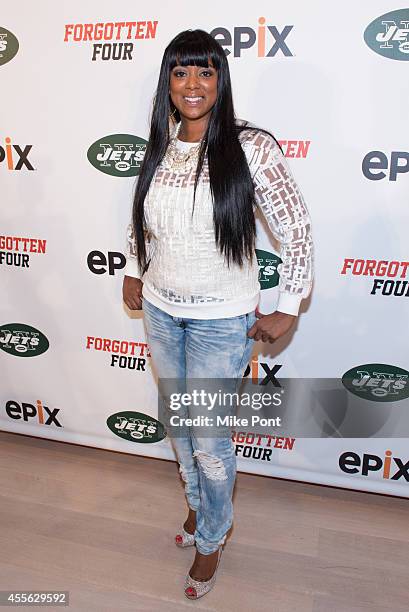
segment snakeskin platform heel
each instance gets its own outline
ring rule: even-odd
[[[184,592],[186,597],[193,600],[201,597],[208,593],[214,586],[216,580],[216,576],[218,568],[220,561],[222,550],[222,546],[220,546],[218,552],[218,559],[217,563],[216,568],[212,577],[207,581],[197,581],[192,578],[188,572],[185,582]]]
[[[182,534],[177,534],[175,537],[175,543],[178,547],[182,548],[192,546],[195,544],[194,534],[188,534],[182,526],[181,533]]]

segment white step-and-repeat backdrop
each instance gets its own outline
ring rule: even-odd
[[[45,0],[40,3],[8,3],[2,7],[0,27],[1,128],[0,137],[1,224],[0,229],[1,302],[0,341],[2,371],[0,429],[141,455],[175,459],[168,439],[157,420],[157,392],[151,369],[141,313],[131,314],[122,303],[125,232],[130,217],[132,193],[148,134],[148,119],[163,50],[177,32],[201,27],[215,35],[227,52],[232,76],[237,115],[272,131],[279,141],[311,211],[316,252],[316,277],[313,291],[290,338],[271,345],[257,344],[247,377],[343,379],[346,396],[359,397],[370,435],[363,437],[292,437],[234,431],[239,470],[408,497],[409,448],[397,418],[408,396],[408,317],[409,291],[408,253],[409,119],[409,9],[387,0],[329,6],[324,0],[244,3],[207,1],[206,7],[182,0],[178,3],[113,1],[56,2]],[[258,243],[262,312],[273,312],[276,303],[278,250],[260,223]]]

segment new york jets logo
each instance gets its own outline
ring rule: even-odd
[[[43,333],[35,328],[28,325],[17,323],[4,324],[0,328],[0,348],[5,352],[15,356],[26,357],[31,357],[39,355],[47,351],[49,347],[49,341]]]
[[[342,382],[347,389],[354,394],[362,398],[373,401],[384,402],[395,402],[409,397],[409,372],[399,367],[385,364],[379,364],[373,363],[354,367],[345,373],[342,378]]]
[[[15,35],[7,29],[0,27],[0,66],[7,63],[14,58],[18,51],[19,47],[19,43]]]
[[[369,24],[364,33],[364,39],[369,48],[379,55],[387,58],[396,60],[409,61],[409,8],[392,11],[377,18]]]
[[[282,262],[281,258],[276,254],[260,249],[256,249],[256,253],[259,269],[259,280],[261,289],[268,289],[277,286],[279,282],[279,278],[278,267]]]
[[[89,147],[87,155],[89,162],[97,169],[106,174],[119,177],[126,177],[137,176],[139,173],[147,145],[147,141],[142,138],[128,134],[112,134],[104,137],[98,140]]]
[[[142,413],[131,411],[123,411],[111,415],[107,420],[107,426],[114,434],[121,438],[132,442],[145,443],[154,443],[160,441],[167,435],[164,426],[155,418]]]

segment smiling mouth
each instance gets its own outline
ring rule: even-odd
[[[183,98],[186,103],[190,106],[196,106],[201,103],[204,98],[202,97],[204,96],[194,96],[196,97],[190,96],[184,96]]]

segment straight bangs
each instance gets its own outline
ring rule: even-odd
[[[204,41],[193,38],[190,40],[181,41],[180,45],[175,45],[171,50],[169,60],[169,68],[170,72],[175,66],[188,66],[190,65],[202,67],[209,67],[209,59],[216,70],[220,69],[221,62],[218,50],[209,45],[204,44]]]

